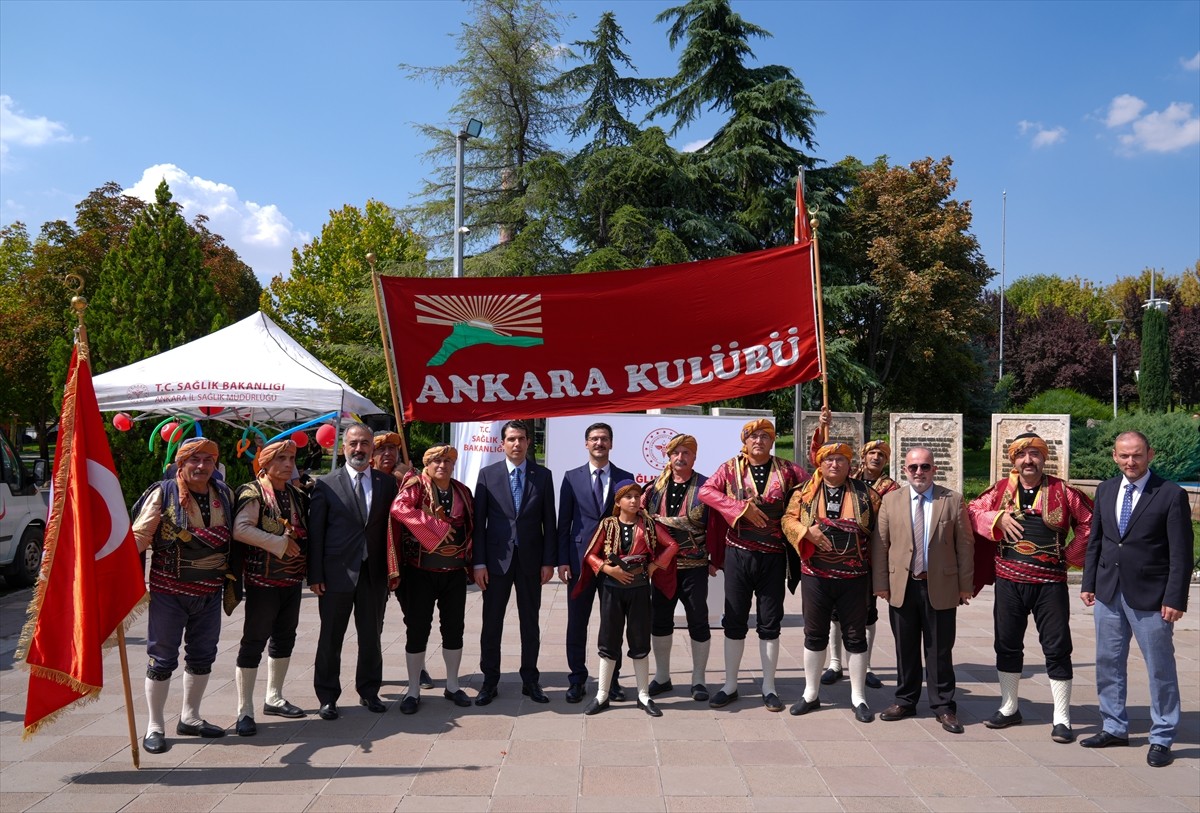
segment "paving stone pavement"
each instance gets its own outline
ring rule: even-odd
[[[682,693],[691,673],[686,631],[676,629],[673,658],[675,693],[658,699],[665,716],[652,720],[628,701],[592,718],[564,701],[566,589],[556,581],[543,588],[541,669],[550,705],[534,705],[520,694],[516,605],[507,612],[500,697],[489,707],[459,709],[441,697],[443,670],[434,630],[428,668],[438,688],[425,692],[418,714],[404,717],[397,709],[406,685],[403,626],[398,604],[390,602],[384,630],[384,715],[373,714],[353,703],[353,625],[346,642],[342,679],[348,680],[341,720],[321,721],[312,687],[312,664],[318,632],[317,598],[306,592],[286,696],[310,712],[305,720],[258,717],[258,736],[242,739],[232,733],[236,707],[234,660],[242,623],[241,609],[225,620],[219,655],[201,713],[232,731],[221,740],[174,737],[182,681],[174,680],[167,708],[168,753],[141,756],[141,770],[132,767],[115,651],[104,660],[109,683],[98,701],[70,713],[28,741],[20,740],[28,676],[11,662],[29,597],[28,589],[0,597],[0,812],[15,811],[442,811],[1008,811],[1200,811],[1200,590],[1193,584],[1189,612],[1175,629],[1184,714],[1173,766],[1154,770],[1145,764],[1149,710],[1145,669],[1135,646],[1131,660],[1129,695],[1132,747],[1097,751],[1050,742],[1051,696],[1033,624],[1026,638],[1027,666],[1021,688],[1024,725],[994,732],[981,724],[998,706],[990,588],[959,613],[955,656],[962,735],[945,734],[924,706],[916,718],[863,725],[854,720],[846,680],[821,689],[822,709],[803,717],[769,713],[760,703],[758,647],[747,645],[737,703],[714,711]],[[1073,598],[1072,623],[1075,651],[1073,726],[1082,737],[1098,730],[1092,613]],[[776,686],[788,705],[802,695],[803,635],[799,596],[789,596]],[[891,703],[896,660],[885,609],[876,642],[873,666],[886,688],[867,692],[876,713]],[[470,588],[463,685],[472,696],[477,688],[481,594]],[[145,616],[132,627],[128,641],[139,737],[146,719],[143,683]],[[723,679],[722,634],[715,629],[707,682],[714,693]],[[260,675],[255,699],[262,704],[264,675]]]

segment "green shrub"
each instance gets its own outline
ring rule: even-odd
[[[1151,468],[1163,478],[1178,481],[1200,481],[1200,434],[1197,430],[1197,421],[1185,413],[1175,413],[1122,415],[1118,419],[1097,425],[1093,428],[1081,427],[1071,429],[1071,477],[1079,479],[1106,479],[1117,475],[1119,471],[1112,459],[1112,449],[1116,436],[1124,431],[1137,430],[1146,435],[1155,453]]]
[[[1112,413],[1111,405],[1070,389],[1055,389],[1044,392],[1027,402],[1020,410],[1026,414],[1070,414],[1073,426],[1085,424],[1089,419],[1101,421],[1110,420]]]

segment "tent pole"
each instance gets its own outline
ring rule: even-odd
[[[400,407],[398,379],[390,334],[385,316],[385,308],[381,291],[381,278],[376,269],[376,255],[372,251],[366,255],[371,268],[372,285],[381,335],[381,340],[384,353],[396,424],[400,441],[401,460],[406,464],[411,465],[405,437],[403,417]]]

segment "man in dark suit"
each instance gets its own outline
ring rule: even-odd
[[[387,548],[387,528],[390,506],[398,491],[395,478],[370,468],[373,446],[372,432],[362,424],[352,424],[346,431],[342,442],[346,465],[319,479],[312,492],[309,522],[309,587],[319,598],[321,626],[315,662],[314,685],[322,719],[332,720],[340,716],[337,704],[341,691],[340,669],[343,640],[352,613],[359,641],[355,685],[362,705],[377,714],[387,710],[378,695],[382,680],[381,633],[390,580],[399,575],[390,572]]]
[[[1103,727],[1100,732],[1079,742],[1084,747],[1128,746],[1128,716],[1126,712],[1127,664],[1131,634],[1135,635],[1148,671],[1152,721],[1147,762],[1151,767],[1165,767],[1173,761],[1171,749],[1181,717],[1181,704],[1173,641],[1174,624],[1182,618],[1187,608],[1194,538],[1186,493],[1175,483],[1165,480],[1148,470],[1155,453],[1141,432],[1124,432],[1115,439],[1113,457],[1122,474],[1098,485],[1081,589],[1083,604],[1093,607],[1096,632],[1096,682]]]
[[[589,457],[588,463],[565,473],[560,489],[558,521],[558,572],[561,581],[568,585],[568,617],[566,633],[566,651],[569,673],[569,686],[566,696],[567,703],[578,703],[583,699],[588,672],[586,658],[588,626],[599,581],[589,580],[576,596],[575,589],[580,577],[583,557],[601,519],[613,513],[613,484],[635,479],[632,474],[610,463],[609,457],[613,442],[612,429],[607,423],[594,423],[585,430],[585,444]],[[620,661],[618,657],[608,696],[610,700],[625,700],[624,693],[618,683]]]
[[[473,579],[483,593],[483,614],[480,647],[483,684],[474,703],[485,707],[498,695],[503,624],[509,598],[515,587],[520,628],[522,692],[536,703],[550,702],[540,686],[537,662],[540,645],[539,616],[542,586],[552,577],[558,557],[552,472],[527,458],[530,440],[525,424],[511,420],[502,427],[502,443],[507,460],[482,468],[475,489]]]
[[[952,653],[956,632],[956,609],[973,597],[974,543],[967,508],[961,494],[933,483],[937,469],[930,449],[913,446],[906,455],[904,468],[909,485],[884,495],[872,541],[871,566],[875,594],[889,602],[891,624],[896,644],[898,675],[896,702],[881,713],[881,720],[894,721],[915,715],[922,684],[922,656],[931,709],[945,731],[959,735],[965,730],[956,715],[955,678]]]

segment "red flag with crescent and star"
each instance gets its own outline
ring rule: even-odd
[[[144,575],[92,383],[89,361],[77,348],[73,354],[63,400],[42,568],[15,658],[28,667],[29,679],[23,737],[27,737],[68,709],[96,699],[103,685],[103,645],[145,599]]]

